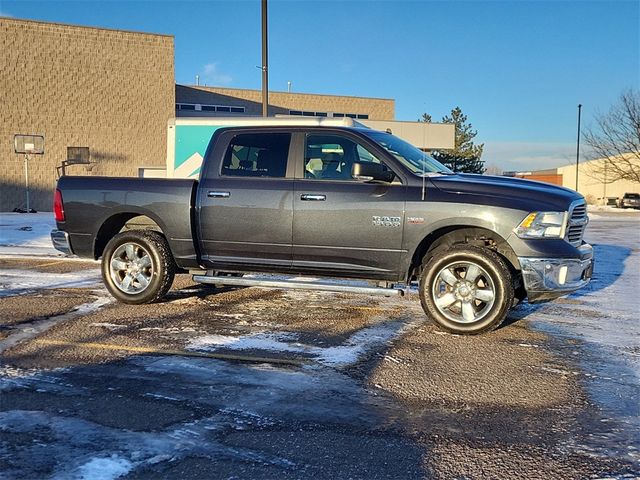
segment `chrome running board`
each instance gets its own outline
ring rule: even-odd
[[[365,287],[331,283],[310,281],[278,280],[267,279],[258,277],[252,278],[225,276],[193,275],[193,280],[199,283],[221,285],[273,288],[316,290],[360,294],[387,296],[398,296],[404,295],[404,290],[397,288]]]

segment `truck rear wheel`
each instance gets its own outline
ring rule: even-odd
[[[422,306],[426,314],[444,330],[458,334],[478,334],[490,331],[498,327],[504,320],[513,303],[514,295],[513,284],[510,271],[505,262],[496,252],[488,249],[461,244],[446,250],[428,254],[422,269],[419,292]]]
[[[133,230],[118,234],[110,240],[105,249],[102,259],[102,275],[105,286],[116,299],[126,304],[139,304],[152,303],[162,299],[172,285],[176,267],[166,240],[162,235],[154,231],[140,230]]]

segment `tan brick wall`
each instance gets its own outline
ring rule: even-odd
[[[270,115],[281,114],[288,114],[290,110],[351,114],[367,114],[371,120],[394,120],[395,101],[391,99],[360,97],[279,92],[269,91]],[[225,105],[243,106],[246,108],[245,115],[262,115],[262,94],[260,90],[239,89],[218,87],[190,86],[176,85],[176,101],[187,103],[209,103]],[[189,116],[189,111],[181,111],[180,115]]]
[[[90,175],[136,176],[140,166],[165,166],[167,120],[175,115],[174,41],[172,36],[147,34],[0,18],[0,211],[9,211],[24,204],[24,159],[14,153],[13,136],[17,133],[45,135],[45,154],[30,161],[31,206],[37,210],[50,211],[52,194],[56,179],[55,167],[66,160],[66,146],[89,146],[96,165],[89,174],[83,166],[70,167],[68,173]]]

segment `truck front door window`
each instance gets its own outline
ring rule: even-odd
[[[378,159],[364,147],[347,138],[334,135],[308,135],[307,140],[305,158],[305,178],[310,179],[335,180],[354,180],[352,176],[352,167],[354,162],[366,163],[371,162],[381,164]]]

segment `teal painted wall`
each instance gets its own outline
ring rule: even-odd
[[[202,157],[204,157],[206,150],[211,139],[216,130],[223,127],[223,125],[218,126],[210,125],[177,125],[175,128],[175,150],[173,170],[175,170],[179,167],[193,155],[197,152]],[[200,166],[195,170],[188,175],[190,176],[200,171]]]

